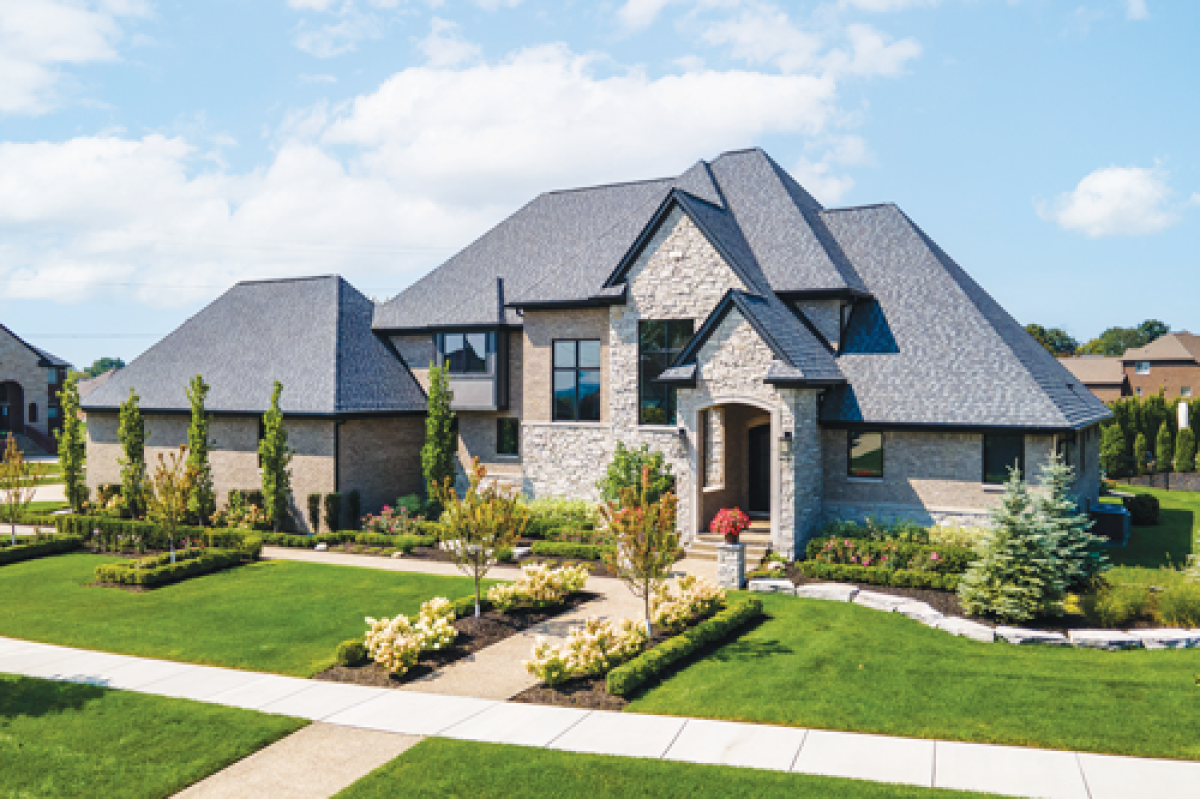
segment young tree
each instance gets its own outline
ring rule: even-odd
[[[634,596],[643,600],[647,635],[653,635],[650,604],[653,596],[669,577],[679,544],[679,537],[676,527],[676,495],[670,490],[657,498],[649,464],[642,467],[640,481],[623,489],[619,498],[609,502],[601,508],[616,548],[606,559],[610,567],[627,585]]]
[[[1044,491],[1035,499],[1035,509],[1049,536],[1051,549],[1048,559],[1052,564],[1057,564],[1068,589],[1085,589],[1108,565],[1108,560],[1100,546],[1103,540],[1089,532],[1094,524],[1086,514],[1081,514],[1073,492],[1074,470],[1062,462],[1055,453],[1041,469],[1041,485]]]
[[[310,493],[307,497],[307,507],[309,523],[312,534],[318,534],[320,531],[321,521],[320,517],[322,502],[320,493]]]
[[[86,463],[86,435],[83,422],[80,416],[80,401],[78,391],[78,376],[71,372],[64,381],[59,394],[61,409],[63,416],[61,429],[54,432],[58,441],[59,461],[66,496],[71,509],[78,514],[81,510],[83,502],[86,498],[85,467]]]
[[[1125,437],[1120,424],[1112,423],[1103,428],[1101,436],[1100,449],[1100,462],[1106,476],[1112,478],[1124,476],[1126,467],[1126,452],[1127,446]]]
[[[36,487],[44,481],[46,470],[41,464],[25,461],[22,451],[17,447],[15,438],[10,431],[7,438],[3,459],[0,463],[0,503],[2,503],[3,520],[9,523],[12,545],[16,544],[15,528],[17,521],[34,497]]]
[[[158,456],[158,461],[147,492],[148,508],[147,518],[158,526],[169,542],[171,564],[175,562],[174,538],[185,517],[189,512],[191,499],[194,494],[195,471],[185,446],[180,446],[178,453],[171,452],[169,462],[161,452]]]
[[[628,449],[622,441],[618,441],[612,460],[607,468],[605,476],[597,485],[603,499],[609,503],[620,500],[629,489],[639,489],[648,470],[649,484],[645,501],[654,504],[675,487],[675,479],[670,465],[661,451],[650,449],[645,443],[638,449]]]
[[[452,477],[445,477],[441,485],[435,488],[435,497],[444,509],[440,536],[443,546],[461,571],[473,578],[475,589],[475,616],[480,616],[481,580],[498,561],[501,550],[512,547],[528,525],[530,514],[514,488],[501,486],[494,480],[485,487],[486,469],[476,457],[472,464],[467,491],[460,497],[453,485]]]
[[[453,481],[455,474],[454,460],[457,446],[454,424],[455,416],[451,409],[453,394],[449,387],[448,367],[441,367],[431,364],[429,372],[430,385],[427,400],[426,436],[421,452],[422,467],[429,499],[433,502],[447,480]]]
[[[275,381],[269,408],[263,418],[263,436],[258,449],[262,474],[262,491],[266,511],[271,517],[274,531],[278,533],[287,515],[287,509],[291,491],[291,479],[290,464],[294,453],[289,449],[287,434],[279,404],[282,388],[280,381]]]
[[[144,421],[139,405],[139,397],[131,387],[129,398],[121,403],[118,439],[124,455],[120,460],[122,482],[121,491],[124,507],[131,517],[138,518],[145,514],[145,488],[147,467],[145,460],[145,443],[146,435]]]
[[[1170,426],[1164,421],[1158,430],[1155,453],[1156,469],[1161,472],[1169,472],[1173,470],[1174,450],[1173,435]]]
[[[325,523],[329,532],[335,532],[341,529],[342,505],[342,494],[335,492],[331,492],[324,496]]]
[[[1038,341],[1047,351],[1056,356],[1067,356],[1075,354],[1079,347],[1078,342],[1066,332],[1058,328],[1052,328],[1048,329],[1038,324],[1030,324],[1025,327],[1026,331]]]
[[[1176,467],[1178,472],[1192,472],[1196,470],[1196,439],[1193,430],[1189,427],[1180,429],[1176,442]]]
[[[205,410],[205,402],[210,386],[204,382],[201,375],[197,374],[192,379],[187,390],[187,396],[191,405],[191,417],[188,433],[188,465],[192,473],[192,485],[187,507],[191,516],[197,520],[200,526],[206,526],[216,509],[216,499],[209,456],[209,431],[210,419]]]
[[[1142,433],[1138,433],[1135,439],[1133,454],[1136,460],[1136,475],[1144,475],[1147,471],[1147,455],[1149,451],[1146,436]]]

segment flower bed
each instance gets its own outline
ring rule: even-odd
[[[880,567],[857,566],[850,564],[833,564],[816,561],[806,561],[799,565],[799,570],[804,576],[832,581],[862,583],[874,585],[914,588],[955,592],[962,577],[957,574],[941,574],[930,571],[917,571],[906,569],[891,569]]]
[[[135,560],[101,565],[96,568],[97,583],[101,585],[134,586],[142,588],[160,587],[194,577],[241,565],[245,557],[241,551],[230,550],[194,548],[176,551],[176,562],[171,564],[169,553]]]
[[[83,539],[79,536],[56,536],[28,543],[19,543],[13,547],[6,538],[0,545],[0,565],[8,564],[76,550],[82,545]]]

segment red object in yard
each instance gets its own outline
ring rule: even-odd
[[[710,525],[710,533],[724,536],[725,542],[731,544],[738,543],[740,533],[750,527],[750,518],[738,508],[723,508],[715,515]]]

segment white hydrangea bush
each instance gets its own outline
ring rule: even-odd
[[[603,676],[617,666],[633,658],[644,650],[648,639],[643,623],[629,619],[612,620],[593,617],[587,620],[584,627],[572,629],[565,645],[558,648],[539,636],[534,648],[532,658],[524,663],[529,673],[552,687],[572,677],[581,676]]]
[[[394,674],[402,675],[415,666],[422,652],[442,649],[453,644],[457,634],[452,624],[455,617],[452,603],[443,596],[424,602],[415,618],[399,615],[391,619],[365,618],[369,628],[365,636],[364,643],[372,659]]]
[[[512,583],[500,584],[489,588],[487,599],[503,613],[523,604],[539,607],[561,604],[568,595],[580,591],[586,583],[589,573],[585,565],[570,564],[555,568],[544,562],[522,565],[522,576]]]
[[[653,595],[651,601],[651,611],[653,623],[666,629],[678,629],[693,619],[712,615],[724,604],[726,596],[725,591],[709,580],[690,575],[665,582]]]

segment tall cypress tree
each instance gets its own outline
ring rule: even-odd
[[[1192,472],[1196,470],[1196,439],[1191,427],[1179,429],[1176,444],[1176,467],[1179,472]]]
[[[60,390],[59,398],[63,421],[61,429],[54,432],[58,441],[59,462],[64,483],[65,494],[72,510],[77,513],[81,511],[83,502],[86,498],[86,435],[83,422],[80,417],[80,400],[78,392],[78,374],[70,371]]]
[[[421,453],[423,471],[429,502],[436,502],[437,490],[449,478],[452,482],[455,474],[454,461],[456,446],[456,435],[454,429],[455,415],[451,409],[454,394],[449,387],[448,367],[438,367],[431,364],[429,375],[430,384],[427,401],[426,437]]]
[[[1167,422],[1163,421],[1158,431],[1155,451],[1156,469],[1161,472],[1169,472],[1173,470],[1174,450],[1173,432]]]
[[[1126,459],[1127,443],[1120,424],[1114,422],[1109,424],[1102,429],[1100,448],[1100,462],[1107,478],[1123,477],[1126,471]]]
[[[121,492],[126,511],[134,518],[141,518],[145,513],[146,505],[145,501],[146,479],[145,444],[146,436],[144,419],[141,413],[139,403],[140,399],[132,387],[128,399],[121,403],[118,439],[124,455],[120,460],[122,481]]]
[[[293,453],[288,447],[287,435],[279,405],[282,388],[280,381],[275,381],[269,409],[263,417],[264,435],[259,444],[259,451],[262,475],[262,490],[266,509],[271,515],[274,530],[278,532],[287,516],[288,501],[291,493],[291,483],[290,464]]]
[[[1141,475],[1145,474],[1147,470],[1147,463],[1148,443],[1146,436],[1141,432],[1136,435],[1134,446],[1134,454],[1136,466],[1136,474]]]
[[[192,479],[187,509],[190,515],[195,518],[200,526],[206,526],[216,510],[216,501],[209,455],[209,430],[210,420],[205,411],[205,400],[210,387],[203,380],[201,375],[196,374],[190,382],[186,393],[191,405],[191,417],[188,433],[188,446],[187,465]]]

